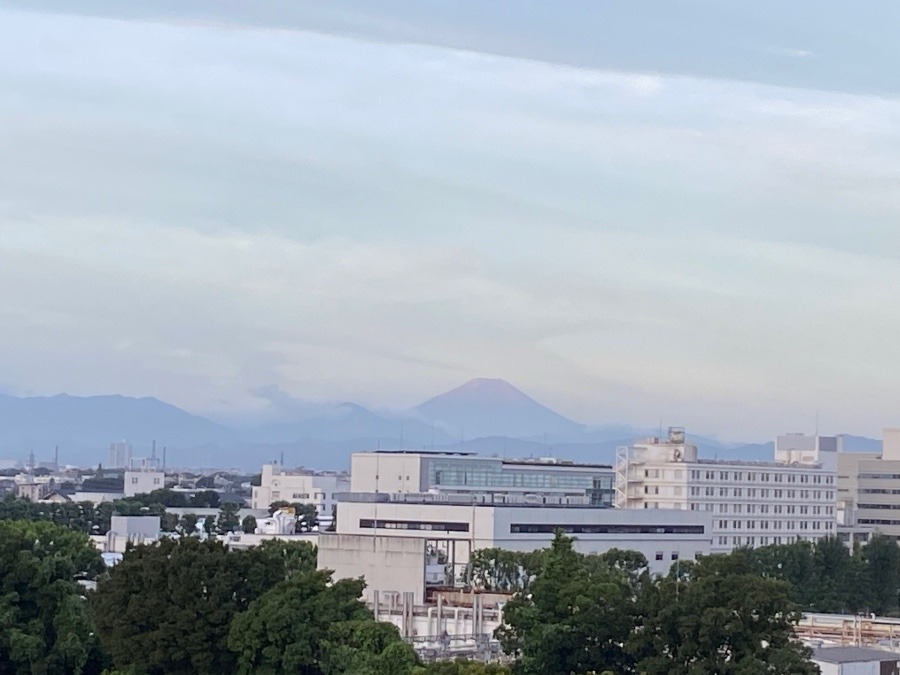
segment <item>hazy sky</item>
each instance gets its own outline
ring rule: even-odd
[[[877,434],[882,426],[900,425],[900,50],[900,6],[893,2],[625,2],[514,0],[336,2],[332,1],[0,1],[0,390],[14,394],[150,394],[205,415],[260,415],[281,393],[310,401],[353,400],[373,406],[406,407],[477,376],[505,378],[563,414],[587,423],[677,424],[725,438],[765,439],[778,432],[812,429],[818,408],[824,432]]]

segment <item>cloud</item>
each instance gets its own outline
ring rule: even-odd
[[[300,31],[270,32],[4,12],[0,17],[0,154],[0,288],[9,289],[0,316],[0,359],[11,366],[2,377],[42,392],[154,394],[195,410],[233,414],[291,407],[296,400],[346,400],[401,408],[473,376],[498,373],[584,422],[653,422],[666,410],[685,424],[730,435],[767,436],[815,402],[846,430],[878,428],[896,392],[892,336],[900,326],[890,300],[900,287],[896,241],[899,109],[898,100],[690,77],[579,68],[422,45],[377,43]],[[869,413],[847,411],[848,395]]]

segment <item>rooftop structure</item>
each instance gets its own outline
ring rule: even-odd
[[[583,464],[551,458],[529,459],[510,459],[495,457],[486,457],[464,452],[393,451],[355,452],[351,460],[351,492],[417,493],[436,492],[440,494],[551,495],[586,499],[589,504],[597,506],[611,506],[613,499],[613,471],[611,466],[600,464]]]
[[[812,661],[819,666],[822,675],[900,675],[900,655],[883,650],[856,646],[817,647],[813,652]]]

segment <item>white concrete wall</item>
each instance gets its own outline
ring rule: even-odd
[[[554,536],[554,532],[532,533],[511,533],[511,524],[574,525],[606,524],[628,526],[698,525],[703,527],[703,534],[641,533],[574,533],[576,550],[585,553],[600,553],[614,548],[639,551],[646,557],[653,573],[666,573],[675,560],[692,560],[698,555],[710,554],[711,548],[712,517],[707,513],[666,510],[634,510],[509,506],[474,506],[437,503],[367,502],[341,502],[338,511],[337,532],[342,534],[371,535],[438,540],[453,540],[467,542],[468,546],[458,548],[457,553],[462,556],[465,551],[496,547],[519,551],[528,551],[548,547]],[[433,529],[391,529],[391,521],[464,524],[469,528],[464,531]],[[360,520],[375,520],[379,525],[378,529],[360,527]],[[465,559],[457,558],[456,563],[466,563]]]
[[[371,601],[375,590],[401,593],[413,592],[417,603],[424,602],[425,580],[425,543],[421,539],[406,537],[389,537],[365,535],[321,533],[318,539],[318,568],[332,570],[335,579],[365,577],[367,585],[363,596]]]
[[[71,498],[73,502],[90,502],[95,505],[106,502],[111,502],[125,498],[124,492],[116,493],[108,492],[79,492],[74,493]]]
[[[165,487],[165,474],[161,471],[125,471],[124,476],[124,492],[126,497],[132,497],[138,494],[146,494]]]
[[[422,456],[414,453],[390,453],[367,452],[363,453],[353,453],[351,460],[351,474],[350,491],[368,493],[380,492],[387,493],[404,493],[425,491],[428,487],[422,482],[428,478],[422,475],[423,465]]]

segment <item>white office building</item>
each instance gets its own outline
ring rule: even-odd
[[[530,551],[548,547],[558,530],[575,538],[575,549],[583,553],[601,553],[613,548],[637,551],[646,556],[651,572],[664,573],[679,560],[692,560],[711,552],[712,515],[706,512],[642,511],[574,505],[564,496],[548,497],[552,503],[531,504],[524,502],[492,501],[492,497],[465,495],[357,493],[343,495],[338,507],[335,533],[319,533],[319,567],[334,570],[336,578],[366,576],[368,598],[375,592],[413,592],[418,603],[424,600],[426,587],[457,587],[473,550],[497,548],[513,551]]]
[[[277,462],[263,465],[261,473],[260,485],[252,488],[251,508],[256,509],[267,509],[272,502],[285,501],[289,503],[310,504],[315,506],[320,525],[331,522],[337,494],[350,490],[350,477],[344,472],[318,472],[302,469],[286,470]]]
[[[773,462],[760,462],[698,459],[696,446],[686,442],[684,429],[672,427],[666,439],[652,438],[618,450],[616,469],[616,505],[625,509],[662,509],[702,512],[712,516],[712,551],[725,552],[737,547],[789,543],[801,539],[813,541],[836,534],[836,473],[840,438],[794,434],[777,437]]]
[[[353,453],[351,461],[351,491],[355,493],[383,493],[396,494],[429,492],[448,495],[490,495],[494,502],[525,497],[539,503],[550,497],[566,497],[571,503],[582,502],[594,506],[612,506],[614,493],[614,473],[611,465],[578,463],[551,458],[531,459],[512,459],[480,456],[469,452],[388,450]]]
[[[881,453],[840,453],[838,460],[838,504],[841,526],[859,540],[865,540],[867,532],[876,532],[900,540],[900,429],[886,427],[883,431],[883,444]]]

